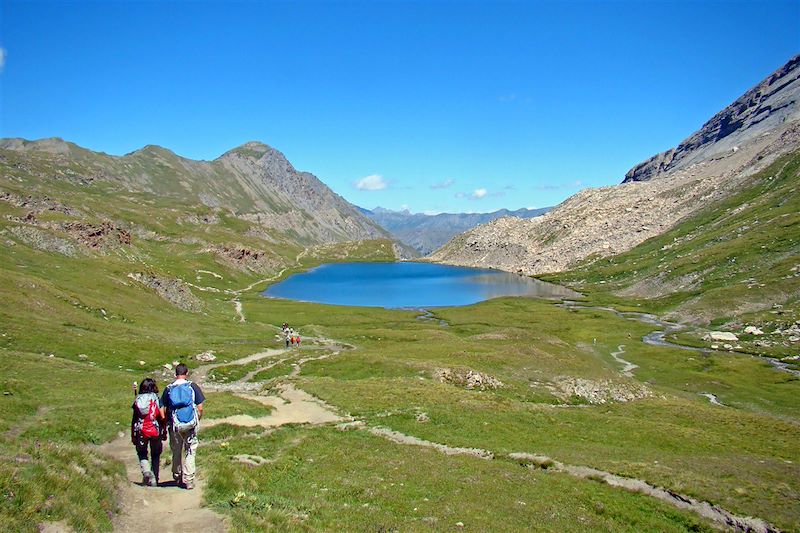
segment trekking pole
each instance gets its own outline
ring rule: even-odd
[[[137,395],[137,391],[138,385],[136,381],[134,381],[133,384],[133,392],[135,398]]]

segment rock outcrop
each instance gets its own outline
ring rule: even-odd
[[[620,185],[580,191],[546,214],[532,219],[502,218],[461,234],[428,257],[432,261],[467,266],[495,268],[532,275],[568,270],[586,259],[606,257],[624,252],[652,237],[659,235],[706,206],[729,196],[739,190],[754,173],[765,168],[782,155],[800,149],[800,61],[797,57],[737,101],[760,102],[734,113],[741,105],[735,103],[713,119],[700,131],[685,141],[681,156],[659,170],[646,170],[646,163],[631,171],[641,179],[628,179]],[[732,124],[738,124],[737,129],[731,130]]]
[[[460,369],[442,368],[435,370],[434,375],[437,380],[443,383],[447,383],[470,390],[494,390],[503,387],[503,383],[498,379],[486,374],[469,369]]]
[[[145,273],[137,272],[129,273],[127,277],[152,289],[162,298],[174,306],[182,310],[196,313],[202,311],[202,303],[180,279],[172,278]]]

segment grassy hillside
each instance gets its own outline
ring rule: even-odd
[[[765,170],[753,176],[739,193],[686,220],[666,233],[616,257],[591,261],[571,272],[545,278],[569,284],[584,292],[592,302],[616,305],[621,308],[665,314],[681,321],[733,331],[741,336],[739,351],[792,358],[800,348],[800,339],[786,333],[800,317],[800,152],[782,158]],[[701,331],[695,334],[684,334],[681,339],[689,344],[704,345]],[[746,325],[757,326],[765,335],[741,335]]]

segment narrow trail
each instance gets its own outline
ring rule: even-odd
[[[300,260],[310,252],[310,249],[306,248],[295,256],[293,265],[285,267],[276,274],[266,278],[260,279],[241,289],[220,289],[215,287],[198,285],[188,281],[182,280],[184,284],[194,289],[204,292],[223,293],[234,297],[230,300],[234,306],[234,310],[237,317],[241,323],[247,322],[244,314],[242,304],[239,298],[242,294],[251,290],[258,285],[270,282],[280,278],[286,271],[300,266]],[[208,274],[213,276],[218,279],[222,279],[222,276],[213,272],[205,270],[198,270],[195,272]]]
[[[375,435],[399,444],[430,448],[447,455],[467,455],[486,460],[510,460],[532,469],[537,468],[565,474],[583,479],[589,479],[601,481],[611,486],[646,495],[657,499],[679,508],[693,512],[720,525],[732,528],[737,531],[752,533],[780,533],[779,529],[759,518],[737,515],[717,506],[701,500],[650,484],[643,480],[625,477],[589,467],[564,464],[544,455],[517,452],[502,456],[486,449],[454,447],[425,440],[383,427],[367,427],[361,420],[342,424],[338,427],[343,430],[353,429],[364,429]]]
[[[234,310],[241,324],[247,321],[243,311],[243,307],[240,298],[241,294],[249,291],[258,285],[270,282],[280,278],[288,270],[300,266],[300,260],[310,251],[307,247],[297,255],[294,260],[295,264],[284,268],[276,274],[267,278],[258,280],[241,289],[233,290],[225,290],[226,293],[234,295],[234,297],[231,301],[234,305]],[[202,288],[189,284],[192,286],[201,290],[211,290],[219,293],[220,291],[211,287]]]
[[[114,531],[126,533],[164,533],[192,531],[223,532],[228,530],[226,517],[203,506],[206,481],[201,463],[198,472],[195,490],[180,489],[171,481],[157,487],[142,486],[139,464],[128,433],[121,431],[116,439],[99,447],[99,451],[110,456],[124,464],[128,481],[120,487],[121,513],[114,518]],[[317,424],[340,423],[350,420],[337,414],[330,406],[288,383],[278,386],[276,395],[261,394],[262,383],[249,383],[254,372],[250,372],[238,380],[224,384],[214,383],[208,379],[209,372],[219,366],[242,365],[270,358],[279,358],[257,371],[297,358],[300,354],[291,350],[269,349],[233,361],[202,365],[190,377],[207,391],[229,391],[242,398],[260,403],[271,408],[270,414],[259,417],[237,415],[214,419],[202,419],[198,454],[203,455],[202,429],[224,423],[245,427],[272,428],[287,424]],[[306,362],[329,358],[341,352],[337,351],[317,356],[311,356],[298,359],[288,377],[298,375]],[[163,483],[171,477],[170,466],[163,466],[163,459],[170,456],[169,445],[165,441],[160,478]],[[324,338],[314,339],[324,348],[336,347],[340,350],[350,347]],[[239,460],[261,464],[258,457],[246,457]]]
[[[450,446],[425,440],[384,427],[367,425],[364,421],[341,415],[331,406],[289,383],[280,384],[274,390],[277,394],[262,393],[263,382],[250,382],[257,373],[294,360],[291,371],[285,377],[289,379],[298,376],[304,364],[332,357],[353,346],[322,337],[310,338],[318,344],[302,350],[329,349],[325,354],[300,357],[301,352],[290,349],[268,349],[230,362],[219,362],[198,367],[191,377],[208,391],[228,391],[244,399],[257,402],[270,408],[270,414],[263,416],[237,415],[203,420],[202,427],[212,427],[223,423],[250,428],[259,427],[268,430],[287,424],[336,424],[340,430],[362,430],[400,445],[427,447],[447,455],[467,455],[485,460],[500,460],[513,461],[529,468],[539,468],[584,479],[598,480],[612,486],[647,495],[679,508],[693,512],[722,526],[743,532],[764,533],[780,533],[778,529],[761,519],[736,515],[718,506],[650,484],[641,479],[629,478],[585,466],[563,464],[546,456],[527,453],[496,454],[488,450]],[[127,433],[121,433],[117,439],[100,447],[101,451],[124,463],[129,482],[121,488],[122,513],[114,520],[115,531],[127,532],[150,531],[164,532],[197,530],[213,532],[227,531],[226,517],[202,506],[205,484],[203,468],[198,469],[198,480],[195,491],[187,491],[168,484],[158,488],[140,486],[141,476],[137,460]],[[221,366],[242,365],[269,359],[274,359],[230,383],[215,383],[207,378],[212,370]],[[611,356],[623,366],[621,372],[629,377],[637,366],[622,358],[625,346],[621,344]],[[234,460],[258,466],[270,461],[258,456],[236,456]],[[145,509],[153,528],[142,527],[141,512]],[[169,467],[162,467],[161,480],[169,478]],[[721,405],[712,394],[703,394],[712,403]],[[203,450],[201,433],[200,455]],[[167,445],[164,453],[169,454]]]
[[[611,352],[611,356],[619,363],[623,365],[623,367],[620,371],[622,374],[628,377],[633,377],[633,373],[632,371],[639,367],[637,365],[632,363],[622,358],[621,356],[625,351],[625,345],[619,345],[617,351]]]
[[[208,508],[202,506],[205,481],[200,468],[197,484],[194,490],[184,490],[170,482],[158,487],[141,486],[141,474],[134,450],[127,433],[123,433],[117,439],[99,447],[100,451],[118,460],[124,464],[128,481],[120,489],[121,513],[114,519],[114,532],[181,533],[188,531],[221,532],[227,530],[226,518]],[[171,478],[170,466],[162,466],[161,481]],[[166,441],[162,458],[170,455],[168,443]]]

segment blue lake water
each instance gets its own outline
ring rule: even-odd
[[[262,293],[266,296],[309,302],[341,305],[398,308],[424,308],[446,306],[463,306],[502,296],[519,296],[549,298],[574,298],[576,293],[564,287],[501,271],[469,268],[426,263],[400,262],[396,263],[348,263],[323,265],[307,272],[292,275],[285,280],[270,287]]]

